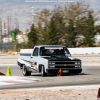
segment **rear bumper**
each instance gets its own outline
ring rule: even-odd
[[[71,69],[67,68],[59,68],[61,69],[58,68],[50,68],[45,70],[47,71],[45,72],[50,73],[58,73],[58,72],[60,69],[63,70],[68,70],[68,73],[81,73],[82,72],[82,68],[69,68]]]

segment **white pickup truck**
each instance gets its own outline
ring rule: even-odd
[[[32,72],[37,72],[42,74],[42,76],[46,76],[47,74],[52,73],[57,74],[60,68],[63,74],[64,73],[73,73],[77,74],[81,73],[82,70],[81,65],[81,60],[76,58],[73,58],[68,50],[65,46],[55,45],[39,45],[41,46],[36,46],[32,49],[21,49],[20,51],[20,55],[18,59],[18,65],[22,71],[23,75],[26,76],[31,75]]]

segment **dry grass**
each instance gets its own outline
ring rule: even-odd
[[[0,53],[5,53],[9,55],[11,55],[15,52],[17,51],[15,50],[8,50],[8,52],[6,51],[0,51]]]
[[[10,50],[7,52],[8,55],[12,55],[14,51]]]

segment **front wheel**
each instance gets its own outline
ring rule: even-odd
[[[79,75],[81,73],[75,73],[75,75]]]
[[[47,75],[47,73],[45,73],[45,69],[43,65],[41,68],[41,73],[43,77]]]
[[[23,75],[26,76],[30,76],[31,74],[31,72],[27,71],[27,69],[25,65],[23,65],[22,70]]]

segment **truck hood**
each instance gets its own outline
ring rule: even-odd
[[[50,61],[81,61],[81,60],[73,57],[61,56],[52,56],[54,57],[50,56],[52,57],[43,57],[41,58],[48,59]]]

